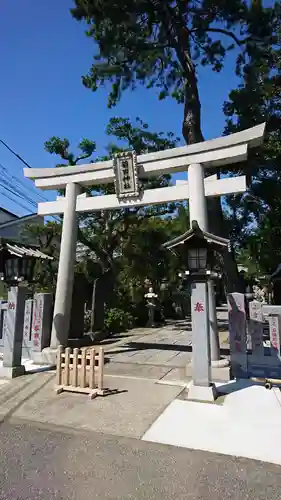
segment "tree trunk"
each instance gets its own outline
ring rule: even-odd
[[[191,144],[204,141],[201,125],[201,107],[196,76],[194,71],[186,82],[185,91],[184,114],[182,129],[183,135],[187,144]],[[220,199],[216,198],[210,199],[207,200],[207,205],[209,225],[209,231],[217,235],[228,238],[229,236],[226,232],[225,227],[223,213]],[[225,252],[224,259],[224,268],[227,278],[227,289],[228,293],[237,292],[241,291],[241,284],[236,261],[233,252]]]
[[[183,136],[187,144],[191,144],[204,141],[201,125],[201,105],[198,90],[197,79],[195,73],[193,72],[190,77],[190,80],[186,81],[185,86],[184,114],[182,129]]]

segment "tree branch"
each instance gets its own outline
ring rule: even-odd
[[[251,37],[246,37],[245,39],[241,40],[232,32],[228,30],[221,28],[212,28],[208,27],[210,28],[204,29],[202,31],[209,32],[220,33],[225,35],[231,38],[235,41],[238,46],[245,44],[249,39]],[[192,32],[190,33],[200,31],[202,30],[199,28],[195,28],[189,31]]]
[[[92,155],[90,154],[85,153],[85,154],[80,156],[76,158],[75,162],[77,163],[81,160],[88,158]]]

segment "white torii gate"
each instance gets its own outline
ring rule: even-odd
[[[83,187],[115,182],[114,160],[83,165],[54,168],[24,168],[24,176],[34,180],[36,187],[48,190],[65,189],[65,197],[57,197],[57,200],[38,204],[38,215],[64,214],[62,233],[51,342],[51,348],[67,343],[70,319],[77,237],[77,213],[148,205],[189,199],[189,209],[190,221],[196,220],[202,230],[208,231],[207,206],[206,197],[219,197],[229,194],[246,192],[246,176],[218,179],[214,176],[204,179],[204,169],[236,164],[246,160],[249,147],[259,146],[263,140],[265,129],[265,123],[249,129],[227,136],[187,146],[136,156],[136,167],[138,178],[142,179],[169,173],[188,171],[188,182],[179,182],[174,186],[146,190],[123,200],[116,195],[88,196],[81,192]],[[213,290],[210,283],[209,299],[210,315],[210,323],[216,325],[216,316]],[[211,329],[211,346],[218,345],[216,328]],[[213,360],[219,359],[219,351],[212,355]]]

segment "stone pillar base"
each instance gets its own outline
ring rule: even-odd
[[[21,376],[25,374],[25,367],[22,365],[19,366],[9,367],[4,366],[0,368],[0,378],[5,378],[12,379]]]
[[[55,366],[56,364],[57,353],[57,349],[53,349],[53,348],[48,347],[39,352],[32,352],[32,360],[35,364],[42,365],[48,365]]]
[[[211,362],[211,366],[215,368],[223,368],[228,367],[230,363],[229,362],[227,359],[221,358],[223,359],[216,360],[212,360]]]
[[[193,400],[211,402],[215,401],[217,397],[217,392],[216,387],[213,383],[211,386],[207,387],[202,386],[194,385],[193,381],[192,381],[188,389],[188,398],[186,399]]]

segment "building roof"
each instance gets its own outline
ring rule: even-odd
[[[42,217],[36,213],[30,214],[20,217],[7,211],[7,210],[1,208],[0,210],[4,211],[15,217],[15,219],[1,223],[0,224],[0,229],[8,227],[19,223],[35,219],[35,218]]]
[[[16,218],[18,218],[18,216],[12,212],[2,207],[0,207],[0,211],[4,212]]]
[[[6,253],[17,256],[18,257],[31,257],[44,260],[53,260],[53,257],[50,256],[41,252],[34,246],[26,246],[13,242],[9,241],[11,240],[5,241],[4,239],[0,239],[0,252],[3,251]]]

